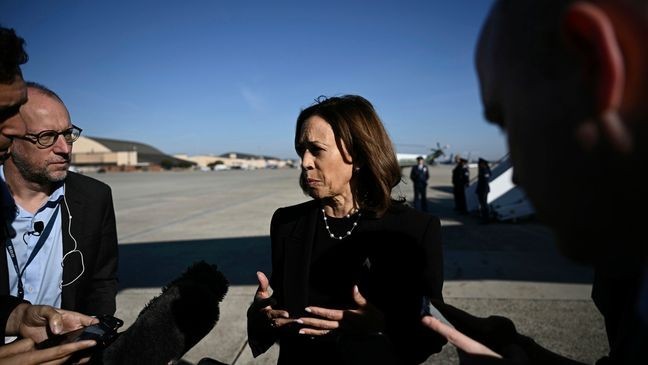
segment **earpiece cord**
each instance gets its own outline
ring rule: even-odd
[[[66,257],[70,254],[76,252],[80,254],[82,268],[81,273],[68,283],[63,284],[63,279],[59,285],[60,289],[61,288],[72,284],[80,278],[83,274],[85,270],[84,261],[83,255],[81,251],[77,249],[78,245],[76,240],[72,234],[71,229],[72,216],[67,201],[65,193],[63,199],[69,219],[68,222],[68,233],[72,240],[74,244],[74,248],[70,251],[63,255],[61,266],[64,267],[64,262]]]

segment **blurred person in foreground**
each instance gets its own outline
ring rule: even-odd
[[[636,0],[571,1],[567,0],[504,0],[496,2],[483,29],[477,50],[477,64],[486,118],[506,130],[516,180],[528,194],[540,218],[554,229],[559,247],[566,256],[596,268],[592,297],[604,317],[611,352],[597,364],[647,364],[648,324],[648,246],[645,236],[645,214],[631,212],[633,206],[644,207],[648,202],[641,179],[635,177],[637,169],[647,166],[648,154],[648,34],[648,2]],[[487,356],[479,345],[429,316],[422,320],[430,327],[449,336],[456,345],[472,355],[464,357],[467,363],[519,363],[550,364],[571,362],[543,349],[529,338],[518,334],[511,322],[502,317],[483,319],[475,318],[455,308],[439,305],[458,330],[505,357],[499,360]]]
[[[49,334],[59,334],[95,323],[96,319],[74,312],[66,311],[47,306],[34,306],[25,301],[9,295],[0,295],[0,339],[7,335],[18,335],[24,337],[11,344],[0,346],[0,364],[37,364],[47,362],[53,364],[63,363],[75,352],[95,345],[95,341],[83,341],[54,347],[42,350],[35,350],[34,345],[48,338]],[[19,66],[25,63],[28,57],[23,48],[24,41],[11,29],[0,26],[0,164],[5,160],[13,139],[22,136],[25,132],[25,126],[21,119],[16,117],[20,106],[27,101],[27,91]],[[12,236],[11,223],[15,209],[13,201],[4,183],[0,181],[0,240],[3,242]]]
[[[361,96],[347,95],[322,99],[302,111],[297,119],[295,147],[301,161],[300,186],[313,200],[294,206],[278,209],[273,216],[271,226],[272,256],[272,274],[270,282],[262,272],[257,273],[259,287],[248,313],[248,336],[253,355],[258,356],[278,340],[280,348],[278,364],[420,364],[431,354],[439,351],[445,342],[441,337],[425,328],[420,321],[422,304],[430,298],[442,300],[443,269],[439,219],[411,208],[391,197],[392,189],[401,181],[401,172],[394,153],[392,144],[372,104]]]

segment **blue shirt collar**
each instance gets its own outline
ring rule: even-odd
[[[55,189],[50,195],[47,202],[46,202],[40,207],[38,211],[40,211],[46,208],[52,208],[56,206],[60,201],[60,200],[64,198],[65,190],[65,186],[64,182],[56,182],[55,185]],[[6,186],[6,180],[4,170],[4,164],[0,168],[0,177]],[[16,203],[12,201],[14,204]]]

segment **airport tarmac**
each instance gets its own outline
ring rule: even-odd
[[[274,209],[308,200],[298,187],[298,169],[244,171],[119,173],[87,174],[109,184],[113,190],[120,247],[120,289],[117,299],[117,316],[123,319],[127,328],[147,302],[168,282],[179,275],[194,261],[203,260],[216,264],[230,280],[230,290],[221,306],[221,317],[214,330],[182,358],[185,362],[194,364],[206,356],[230,364],[275,364],[278,351],[276,347],[254,360],[246,342],[246,310],[256,289],[255,271],[270,272],[270,253],[269,224]],[[549,230],[533,221],[480,225],[478,218],[454,214],[450,183],[451,166],[432,166],[428,194],[430,210],[442,220],[445,263],[444,296],[447,302],[477,315],[499,314],[511,318],[521,333],[528,335],[547,348],[580,361],[592,363],[608,351],[603,321],[590,299],[592,274],[590,269],[571,263],[557,253]],[[456,352],[447,345],[442,352],[429,358],[425,364],[457,364]],[[404,182],[394,191],[411,201],[412,185]]]

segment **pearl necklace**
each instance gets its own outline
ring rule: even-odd
[[[331,232],[328,222],[324,207],[321,210],[325,226],[328,233],[331,238],[335,239],[342,240],[345,238],[349,237],[357,226],[360,218],[362,214],[359,210],[358,212],[356,220],[353,224],[353,226],[347,231],[345,235],[336,236],[336,235]],[[346,218],[350,218],[355,209],[352,209],[346,216]]]

